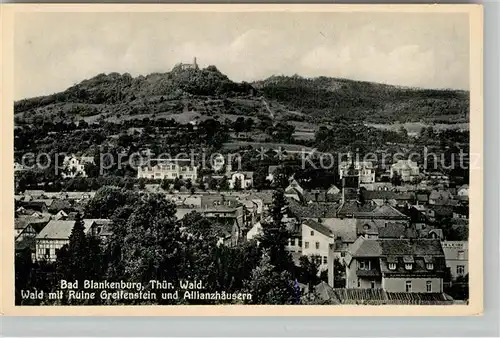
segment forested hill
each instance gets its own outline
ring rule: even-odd
[[[210,66],[204,69],[197,70],[193,69],[183,69],[179,67],[174,67],[171,72],[163,73],[155,73],[145,76],[132,77],[129,73],[121,74],[116,73],[100,74],[73,86],[62,92],[51,95],[22,100],[15,103],[15,112],[21,112],[55,103],[111,104],[115,104],[131,102],[140,98],[148,101],[152,98],[161,97],[163,101],[181,98],[186,95],[216,96],[221,95],[233,96],[239,94],[245,94],[251,91],[251,86],[247,83],[236,83],[230,80],[214,66]]]
[[[465,91],[412,89],[373,83],[323,77],[309,79],[296,76],[273,76],[268,79],[251,83],[235,83],[213,66],[202,69],[187,69],[175,67],[169,72],[133,77],[129,74],[101,74],[75,85],[60,93],[15,102],[14,109],[17,123],[36,123],[43,120],[88,118],[121,119],[127,116],[148,115],[167,117],[193,111],[203,115],[270,116],[277,120],[293,120],[318,124],[348,119],[363,122],[383,123],[419,121],[441,123],[460,123],[469,121],[469,93]]]
[[[469,122],[469,92],[454,90],[439,90],[407,88],[382,84],[324,77],[320,77],[311,79],[298,76],[273,76],[265,80],[252,83],[265,97],[271,100],[276,100],[291,109],[302,112],[307,116],[316,120],[343,119],[353,119],[376,123],[407,122],[422,121],[440,123],[450,123]]]

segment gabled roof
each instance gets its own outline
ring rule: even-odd
[[[353,242],[357,239],[356,228],[357,220],[352,218],[346,218],[342,219],[338,218],[329,218],[323,220],[325,226],[329,228],[333,233],[336,239],[340,239],[344,242]]]
[[[366,239],[362,237],[359,237],[349,250],[353,257],[370,257],[405,256],[444,256],[440,241],[441,240],[427,239]]]
[[[333,236],[333,232],[327,227],[324,225],[320,223],[310,219],[307,219],[303,221],[303,225],[306,225],[314,230],[319,232],[326,236],[330,236],[331,237]]]
[[[378,240],[374,239],[366,239],[363,237],[358,237],[358,239],[354,242],[349,251],[353,257],[378,257],[382,255],[382,249]]]
[[[366,211],[358,212],[354,213],[354,217],[363,218],[368,218],[391,219],[398,219],[402,220],[404,219],[408,219],[408,217],[390,205],[384,204],[377,207],[370,211]]]
[[[288,206],[291,213],[295,216],[299,218],[332,218],[336,216],[336,210],[338,207],[338,203],[310,203],[306,205],[300,203],[294,199],[288,199]]]
[[[372,211],[377,207],[375,203],[368,201],[362,204],[357,201],[344,201],[346,202],[342,203],[337,211],[337,215],[350,217],[354,215],[357,215],[362,212],[368,212]]]
[[[64,240],[68,239],[74,226],[75,222],[74,220],[51,220],[40,232],[35,239],[62,239]],[[90,228],[93,223],[91,220],[84,220],[85,233],[90,229]]]
[[[389,223],[385,226],[378,228],[379,238],[390,238],[394,239],[405,238],[417,238],[418,236],[416,232],[413,228],[408,228],[405,224],[399,223]]]
[[[430,200],[440,200],[438,199],[444,200],[451,199],[452,197],[450,192],[449,191],[443,190],[438,191],[436,190],[432,190],[429,197]]]
[[[368,200],[378,199],[387,200],[391,199],[398,200],[413,200],[415,199],[415,195],[414,193],[402,192],[388,191],[380,190],[366,190],[362,192],[362,193],[365,199]]]

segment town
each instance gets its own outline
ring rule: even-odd
[[[51,98],[18,101],[15,110],[15,192],[16,301],[20,304],[46,304],[37,300],[20,299],[21,290],[33,288],[54,293],[60,280],[159,281],[200,281],[210,292],[251,293],[251,304],[465,304],[468,300],[469,169],[468,130],[434,127],[431,121],[417,131],[378,128],[361,117],[361,110],[350,102],[345,110],[356,109],[354,116],[337,117],[291,112],[272,88],[290,80],[276,78],[265,84],[232,83],[213,66],[201,69],[195,58],[192,64],[179,64],[168,74],[183,92],[139,97],[123,90],[108,92],[105,87],[137,82],[128,75],[100,75]],[[81,304],[123,304],[106,300],[86,299]],[[175,300],[156,298],[160,304],[177,304]],[[222,81],[213,92],[210,86],[216,79]],[[75,304],[76,299],[61,299],[62,304]],[[447,93],[442,100],[454,102]],[[301,79],[296,78],[293,86],[299,86]],[[200,299],[187,304],[204,304]]]

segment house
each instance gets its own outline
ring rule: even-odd
[[[35,260],[40,261],[40,260],[53,261],[57,260],[57,253],[64,245],[69,243],[69,238],[76,221],[74,220],[51,220],[38,234],[35,239],[36,243]],[[91,235],[98,236],[101,231],[104,224],[110,224],[111,220],[83,219],[85,233]]]
[[[285,188],[285,194],[289,193],[290,194],[296,194],[298,193],[301,197],[304,192],[304,190],[300,185],[295,179],[293,179],[289,182],[291,183]]]
[[[50,220],[50,216],[46,214],[41,215],[34,216],[32,215],[26,215],[20,216],[14,219],[15,231],[14,235],[17,238],[24,232],[29,225],[34,229],[40,229],[44,227]],[[25,234],[30,232],[28,230]]]
[[[451,194],[448,190],[432,190],[429,196],[429,204],[434,205],[447,205],[452,198],[453,198]]]
[[[186,215],[192,212],[197,212],[201,214],[205,217],[215,219],[225,230],[223,242],[226,244],[236,245],[240,240],[246,236],[246,232],[251,229],[251,217],[249,217],[244,207],[237,197],[233,196],[215,195],[202,195],[200,206],[188,205],[180,205],[177,207],[176,216],[177,220],[182,220]]]
[[[320,223],[313,220],[306,220],[302,222],[302,255],[312,256],[315,261],[319,264],[319,271],[326,270],[328,267],[328,258],[330,245],[333,245],[335,241],[334,235],[330,228]]]
[[[419,168],[417,163],[410,160],[399,160],[391,166],[390,171],[390,176],[391,180],[396,174],[400,177],[402,182],[413,182],[417,180],[419,176]]]
[[[450,270],[451,275],[453,279],[467,275],[469,273],[468,266],[468,241],[441,241],[446,261],[446,265]]]
[[[87,175],[85,171],[85,165],[90,163],[95,164],[93,157],[86,156],[78,157],[74,155],[69,156],[65,156],[63,161],[64,171],[62,174],[62,178],[71,178],[79,176],[82,177],[86,177]]]
[[[468,219],[469,217],[469,208],[468,206],[458,205],[454,207],[453,208],[453,218],[456,219]]]
[[[44,260],[49,261],[55,261],[57,258],[57,254],[61,247],[69,243],[69,237],[76,221],[72,220],[51,220],[41,231],[36,237],[36,243],[35,260],[38,261]],[[85,229],[87,232],[90,227],[89,223]]]
[[[346,174],[350,167],[350,166],[354,166],[359,177],[359,182],[363,184],[370,184],[375,182],[375,169],[372,162],[366,161],[344,161],[339,164],[339,176],[341,180]]]
[[[175,180],[176,178],[183,179],[189,179],[194,182],[198,177],[197,166],[191,163],[191,159],[157,159],[155,160],[151,160],[146,164],[138,167],[137,178],[156,179],[162,180],[165,179]]]
[[[440,240],[424,239],[366,239],[360,236],[351,247],[344,260],[346,268],[346,288],[374,289],[380,288],[387,292],[426,293],[443,293],[443,279],[446,270],[445,257]]]
[[[230,190],[231,189],[248,189],[252,187],[253,185],[253,172],[235,172],[233,173],[232,173],[230,178],[228,181]]]
[[[445,186],[448,186],[450,181],[449,176],[443,173],[439,172],[430,172],[425,174],[428,181],[430,181],[434,184],[441,184]]]
[[[326,191],[327,195],[338,195],[341,191],[337,186],[333,185]]]
[[[25,190],[24,193],[24,197],[31,197],[31,199],[29,200],[35,199],[39,199],[43,197],[45,193],[45,191],[43,190]]]
[[[466,183],[465,185],[463,185],[457,189],[457,196],[464,197],[468,197],[469,195],[469,187]]]

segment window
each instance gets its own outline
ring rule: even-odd
[[[313,236],[314,236],[314,231],[310,231],[310,235]]]
[[[60,249],[55,249],[55,255],[57,256]]]
[[[357,286],[359,289],[360,285],[360,280],[358,277],[357,282]]]
[[[309,242],[305,242],[304,245],[305,245],[305,249],[308,249],[309,247]]]
[[[298,239],[298,246],[301,247],[302,247],[302,239]]]
[[[371,288],[374,289],[375,287],[375,281],[371,281]]]
[[[462,265],[457,265],[457,274],[460,275],[464,275],[465,269],[466,268]]]
[[[458,259],[460,260],[464,260],[465,258],[464,251],[458,251]]]
[[[405,269],[408,270],[412,270],[412,264],[410,263],[406,263],[405,265]]]
[[[50,256],[50,249],[48,248],[45,249],[45,254],[46,256]]]
[[[359,268],[360,270],[364,270],[366,267],[366,265],[364,261],[359,261]]]
[[[433,270],[433,264],[431,263],[427,263],[426,266],[427,270]]]
[[[323,256],[323,264],[327,264],[328,260],[327,256]]]
[[[432,292],[432,281],[426,281],[426,291],[428,292]]]
[[[406,281],[406,283],[405,288],[406,292],[411,292],[412,290],[412,282],[410,281]]]
[[[318,249],[320,248],[320,242],[316,242],[315,245],[317,250]]]
[[[342,251],[341,253],[341,257],[345,257],[345,251]]]
[[[394,263],[389,263],[388,268],[391,270],[395,270],[396,268],[396,264]]]

